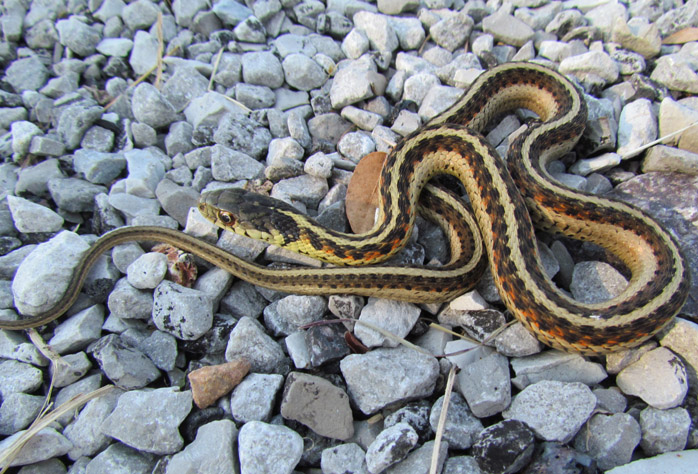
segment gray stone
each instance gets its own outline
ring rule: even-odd
[[[184,154],[192,150],[193,146],[192,141],[193,128],[188,122],[180,121],[170,125],[169,131],[165,139],[165,147],[168,155],[174,156],[180,153]]]
[[[186,106],[190,103],[192,99],[202,96],[207,92],[208,86],[208,79],[205,77],[193,67],[178,67],[170,78],[166,81],[162,87],[162,98],[168,102],[174,109],[178,113],[184,110]]]
[[[447,459],[442,472],[444,474],[481,474],[481,471],[475,458],[470,456],[454,456]]]
[[[672,54],[660,57],[656,62],[656,65],[650,77],[650,79],[672,90],[683,91],[695,94],[698,90],[696,86],[696,80],[698,76],[694,70],[695,66],[692,66],[692,61],[685,58],[678,54]]]
[[[397,36],[391,26],[387,16],[377,14],[367,11],[360,11],[354,14],[353,19],[355,27],[363,30],[370,42],[371,48],[380,51],[392,52],[398,48],[399,44]]]
[[[242,73],[245,83],[266,86],[274,89],[279,87],[283,84],[284,76],[282,65],[278,58],[269,52],[253,52],[242,55]]]
[[[254,16],[250,16],[238,24],[233,31],[235,38],[242,42],[253,43],[264,43],[266,39],[266,31],[261,21]]]
[[[443,439],[448,442],[450,447],[454,449],[466,449],[470,447],[483,428],[482,424],[474,415],[461,395],[453,391],[450,395],[448,411],[444,425],[443,432]],[[435,401],[430,412],[429,421],[432,429],[436,431],[438,427],[444,400],[443,396]]]
[[[391,349],[377,349],[365,354],[353,354],[346,357],[340,362],[340,368],[346,381],[350,395],[360,410],[365,414],[371,414],[387,406],[429,395],[433,392],[438,374],[438,363],[434,357],[403,347]]]
[[[687,393],[688,387],[688,379],[685,367],[679,357],[664,346],[645,353],[639,360],[621,370],[616,379],[618,387],[626,394],[639,397],[651,406],[660,409],[667,409],[676,407],[682,403]]]
[[[595,460],[600,469],[607,470],[630,462],[634,449],[640,443],[641,432],[639,423],[631,416],[625,413],[618,413],[611,415],[597,414],[590,419],[580,431],[575,440],[575,446],[578,451],[589,454]]]
[[[28,364],[12,360],[8,360],[0,363],[0,373],[3,383],[0,387],[0,395],[5,399],[13,393],[33,392],[38,389],[41,384],[42,376],[40,370]]]
[[[346,133],[339,141],[337,145],[338,151],[345,157],[355,163],[359,163],[359,160],[376,149],[376,145],[371,136],[367,133],[362,131]]]
[[[8,464],[8,466],[22,466],[32,464],[52,458],[62,456],[68,452],[72,447],[72,443],[64,436],[53,428],[44,428],[30,438],[22,447],[14,458]],[[20,431],[11,436],[6,438],[0,442],[0,452],[4,452],[23,435],[26,431]]]
[[[506,357],[497,353],[493,353],[462,368],[457,377],[458,389],[464,397],[473,413],[476,417],[481,418],[495,415],[508,407],[511,401],[511,388],[508,362]]]
[[[108,192],[106,187],[90,183],[81,179],[73,178],[54,178],[48,181],[48,188],[52,198],[59,208],[71,212],[91,212],[94,208],[94,199],[97,194]]]
[[[105,184],[113,182],[121,173],[126,165],[126,161],[123,155],[119,153],[105,153],[92,150],[79,149],[74,152],[73,165],[76,172],[83,174],[88,181],[97,184]]]
[[[250,317],[242,317],[231,332],[226,351],[226,360],[230,361],[241,356],[247,358],[251,364],[250,372],[271,373],[284,373],[288,372],[289,362],[279,344],[265,333],[260,323]]]
[[[12,287],[16,305],[21,314],[37,314],[53,307],[66,290],[67,286],[80,257],[89,247],[85,241],[74,233],[63,231],[49,241],[39,245],[30,255],[26,257],[18,269],[13,281]],[[41,287],[43,291],[36,290]]]
[[[502,413],[504,419],[514,419],[526,423],[540,438],[549,441],[569,442],[591,415],[596,405],[596,399],[591,391],[587,386],[580,383],[565,383],[557,381],[542,381],[527,387],[514,397],[511,406]]]
[[[178,453],[173,456],[167,464],[165,474],[185,474],[193,472],[235,472],[235,464],[236,438],[238,431],[233,422],[229,420],[216,420],[201,426],[197,431],[195,440]]]
[[[63,356],[62,359],[65,363],[60,365],[52,366],[50,371],[52,376],[54,387],[63,387],[71,384],[83,377],[92,366],[92,365],[84,352],[78,352],[80,353],[71,354]]]
[[[406,423],[399,423],[381,431],[366,451],[366,462],[369,472],[381,472],[388,467],[405,458],[409,452],[417,443],[418,439],[418,435],[410,425]]]
[[[65,146],[59,141],[53,138],[41,136],[36,136],[32,139],[29,151],[29,153],[37,156],[61,156],[65,154]]]
[[[83,57],[91,55],[96,51],[96,47],[102,39],[98,29],[82,21],[76,16],[71,16],[66,20],[59,20],[56,24],[56,28],[59,34],[60,43],[65,46],[78,55]]]
[[[520,389],[543,380],[555,380],[563,382],[580,382],[590,386],[596,385],[607,378],[607,374],[600,364],[588,361],[578,354],[570,354],[557,351],[547,351],[527,357],[513,359],[511,363],[516,375],[512,382]]]
[[[694,467],[698,461],[698,449],[666,453],[649,458],[639,459],[625,465],[617,467],[606,472],[610,474],[655,474],[663,470],[668,473],[690,472]]]
[[[618,131],[618,146],[617,153],[624,159],[630,158],[636,156],[640,153],[637,149],[657,138],[657,123],[649,100],[643,98],[634,101],[626,105],[623,109],[620,115]]]
[[[236,386],[231,395],[230,405],[232,417],[238,422],[245,423],[252,421],[262,421],[267,422],[271,417],[275,403],[276,397],[284,382],[283,376],[276,374],[266,374],[250,373]]]
[[[254,158],[259,159],[266,153],[272,138],[268,129],[262,126],[254,120],[245,116],[231,113],[224,116],[214,134],[214,142],[245,153]]]
[[[16,196],[8,195],[7,200],[15,228],[22,233],[50,232],[55,232],[61,229],[64,221],[62,217],[46,207]]]
[[[157,63],[159,55],[158,50],[159,46],[157,38],[144,31],[140,30],[135,33],[133,47],[129,59],[129,63],[135,74],[142,75],[149,72]]]
[[[315,376],[298,372],[292,372],[287,376],[280,409],[282,416],[287,419],[298,421],[319,435],[335,439],[346,440],[354,434],[352,410],[349,405],[349,399],[345,391],[322,378]]]
[[[108,299],[107,305],[111,314],[112,315],[122,319],[137,319],[146,320],[151,317],[153,306],[153,296],[151,292],[138,290],[129,284],[125,277],[117,282]]]
[[[612,413],[623,413],[627,406],[627,400],[616,386],[609,388],[597,388],[593,390],[593,392],[597,399],[597,408]]]
[[[599,80],[604,83],[613,83],[618,79],[619,73],[619,69],[615,61],[603,51],[591,51],[590,52],[570,57],[563,60],[560,64],[559,69],[561,73],[574,75],[583,81],[595,81]]]
[[[328,191],[328,187],[327,180],[313,176],[306,175],[296,177],[282,180],[275,184],[272,190],[271,197],[283,200],[299,201],[311,208],[317,208],[318,204]]]
[[[650,148],[643,159],[642,168],[643,174],[654,171],[665,172],[674,172],[690,174],[698,174],[698,153],[694,153],[676,148],[662,145],[657,145]]]
[[[650,456],[664,453],[672,451],[680,451],[685,449],[691,420],[690,416],[687,410],[683,408],[675,408],[667,410],[662,410],[651,407],[648,407],[641,411],[639,421],[642,432],[642,438],[640,444],[644,452]]]
[[[151,473],[155,463],[155,460],[152,455],[140,452],[120,443],[113,443],[102,452],[93,458],[85,467],[85,474],[98,474],[106,472],[114,472],[120,474],[146,474]],[[116,465],[119,470],[114,470]]]
[[[96,49],[98,52],[106,56],[127,57],[133,48],[133,40],[126,38],[104,38],[97,44]]]
[[[156,5],[148,0],[137,0],[124,7],[121,13],[121,16],[126,26],[133,31],[141,29],[147,29],[157,21],[159,11]]]
[[[343,474],[346,472],[351,472],[357,474],[368,474],[368,470],[365,460],[365,452],[358,444],[352,443],[346,443],[324,449],[322,453],[320,465],[323,473],[328,474]]]
[[[93,456],[106,448],[110,444],[111,440],[106,434],[102,433],[102,424],[107,417],[111,414],[115,407],[119,398],[123,392],[120,390],[112,390],[101,397],[91,400],[82,408],[74,421],[65,428],[64,434],[74,445],[68,453],[69,457],[74,460],[84,456]]]
[[[192,396],[190,391],[179,392],[169,388],[162,388],[145,391],[130,391],[123,394],[119,399],[114,411],[107,417],[102,425],[102,432],[138,450],[156,454],[169,454],[179,451],[183,445],[183,440],[179,434],[178,427],[192,409]]]
[[[190,209],[198,204],[199,197],[199,193],[191,187],[178,185],[168,179],[163,179],[156,188],[155,193],[165,212],[174,219],[182,226],[186,226],[188,213]]]
[[[154,362],[157,367],[162,370],[168,372],[174,369],[178,353],[177,350],[177,342],[175,338],[169,334],[159,331],[153,331],[150,335],[138,344],[138,349],[148,356],[150,360]]]
[[[349,59],[357,59],[369,49],[369,40],[366,34],[361,29],[353,28],[342,41],[342,50]]]
[[[386,80],[383,76],[372,70],[362,66],[352,64],[339,70],[334,77],[330,91],[330,98],[333,109],[340,109],[348,105],[379,95],[385,90],[386,84]]]
[[[7,81],[13,88],[18,93],[28,90],[36,91],[44,85],[49,75],[49,72],[41,60],[33,55],[28,57],[14,60],[5,71],[5,77]]]
[[[211,167],[214,179],[222,181],[237,181],[243,179],[254,179],[260,176],[264,169],[263,165],[251,157],[246,154],[221,145],[215,145],[212,147],[211,160]]]
[[[43,366],[47,365],[48,361],[46,359],[31,342],[27,339],[25,335],[15,331],[0,330],[0,358],[5,359],[10,359],[34,365]]]
[[[285,80],[291,86],[299,90],[308,91],[319,88],[324,84],[327,79],[327,75],[318,63],[304,54],[294,53],[285,57],[282,64]]]
[[[303,453],[303,440],[299,434],[285,426],[269,424],[257,421],[251,421],[243,425],[239,432],[238,439],[238,449],[241,472],[269,472],[290,473],[299,462]]]
[[[159,90],[147,82],[143,82],[135,88],[131,102],[134,115],[137,120],[146,124],[156,129],[167,126],[177,119],[176,111],[174,107],[163,95]]]
[[[119,387],[127,390],[144,387],[159,377],[160,373],[153,363],[139,350],[126,343],[117,335],[111,334],[100,339],[90,347],[89,351],[98,362],[103,373]]]
[[[157,328],[180,339],[187,340],[196,340],[211,329],[213,321],[213,305],[211,297],[200,291],[184,287],[175,283],[165,280],[158,285],[154,292],[153,313],[153,320]]]
[[[359,321],[368,323],[379,327],[398,338],[405,338],[416,323],[421,311],[415,306],[409,303],[379,298],[369,298],[368,302],[361,311]],[[355,327],[354,334],[367,347],[396,347],[401,343],[395,338],[389,338],[362,324],[358,323]]]
[[[298,331],[301,327],[321,319],[327,309],[327,304],[325,298],[318,296],[294,295],[289,295],[271,304],[264,309],[264,319],[266,327],[270,329],[275,336],[286,336]]]
[[[23,193],[27,191],[37,196],[43,196],[48,194],[48,187],[47,183],[49,179],[59,177],[65,177],[59,166],[58,160],[51,158],[32,166],[19,170],[18,178],[14,187],[15,194]],[[9,185],[7,189],[12,189]]]
[[[528,41],[532,39],[534,35],[533,29],[519,19],[508,14],[504,11],[500,9],[497,13],[490,15],[483,19],[482,24],[483,31],[492,35],[496,41],[500,41],[504,43],[519,47],[524,45]]]
[[[516,323],[508,327],[498,334],[495,340],[495,345],[497,352],[509,357],[525,357],[540,352],[543,346],[533,333],[527,330],[520,322]]]
[[[69,106],[62,111],[59,116],[57,130],[58,134],[63,141],[67,149],[72,150],[78,148],[87,130],[91,128],[96,121],[102,117],[103,108],[89,101],[86,101]]]
[[[19,392],[16,392],[3,396],[3,402],[0,408],[0,434],[7,436],[11,435],[27,427],[37,416],[41,410],[44,402],[44,397],[40,396],[30,395]]]
[[[231,26],[235,26],[249,16],[253,14],[253,11],[241,4],[233,0],[226,0],[216,3],[213,8],[213,11],[220,20],[226,25]]]
[[[445,18],[430,27],[429,30],[430,35],[434,42],[448,51],[451,52],[462,46],[469,37],[474,25],[473,19],[464,12],[459,13]],[[513,25],[509,23],[509,28]],[[485,27],[484,21],[482,26]]]
[[[138,257],[127,269],[127,280],[135,289],[153,289],[158,286],[165,276],[167,269],[167,255],[157,252],[149,252]]]
[[[570,290],[574,298],[579,301],[585,303],[597,303],[606,301],[620,294],[627,286],[627,280],[617,270],[607,263],[595,261],[596,262],[581,262],[575,265],[570,286]]]
[[[25,157],[29,151],[31,143],[34,137],[42,135],[43,133],[40,128],[31,122],[27,121],[19,121],[11,124],[11,125],[13,160],[18,161]]]

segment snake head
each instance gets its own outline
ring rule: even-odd
[[[203,216],[221,228],[243,235],[273,243],[278,243],[274,237],[286,233],[285,229],[296,226],[291,224],[289,214],[298,214],[298,210],[286,203],[273,198],[237,188],[228,188],[203,193],[197,206]]]

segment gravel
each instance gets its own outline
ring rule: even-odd
[[[600,0],[592,2],[445,0],[318,0],[72,1],[7,0],[1,14],[0,157],[0,317],[11,320],[50,309],[64,292],[79,258],[101,233],[123,225],[157,225],[183,230],[249,260],[276,266],[310,261],[231,233],[220,233],[193,209],[202,190],[253,185],[339,231],[347,230],[344,204],[350,171],[368,152],[385,151],[455,102],[483,70],[503,62],[530,60],[556,68],[583,88],[590,119],[576,152],[548,165],[551,176],[574,189],[610,195],[640,207],[678,238],[694,274],[698,273],[698,234],[694,224],[698,200],[698,126],[644,149],[645,144],[698,122],[698,42],[667,37],[698,26],[698,0],[674,2]],[[240,281],[197,260],[199,278],[191,288],[170,281],[171,262],[148,243],[127,243],[99,258],[78,300],[62,319],[38,331],[64,363],[55,365],[20,332],[0,330],[0,453],[18,438],[39,413],[52,376],[54,406],[110,383],[113,391],[63,415],[32,438],[11,464],[40,472],[233,472],[239,465],[242,472],[411,473],[429,470],[448,369],[458,367],[437,464],[447,473],[558,472],[569,467],[586,472],[689,472],[698,460],[698,301],[690,298],[677,318],[652,341],[606,357],[587,358],[546,349],[519,322],[512,325],[489,274],[473,290],[443,307],[337,295],[329,298],[283,294]],[[549,276],[576,299],[594,304],[614,297],[624,290],[628,274],[597,247],[541,233],[537,242]],[[437,228],[422,220],[404,261],[444,259],[449,247]],[[519,112],[503,118],[486,137],[502,155],[531,117]],[[458,339],[423,323],[429,318],[485,344]],[[245,369],[223,388],[216,375],[233,365]],[[418,346],[413,350],[361,323],[366,322]],[[193,404],[192,385],[210,398],[203,409]],[[201,368],[210,377],[186,377]]]

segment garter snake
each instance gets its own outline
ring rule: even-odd
[[[586,119],[586,105],[579,92],[563,75],[533,63],[509,63],[483,73],[457,103],[426,126],[399,142],[387,158],[381,174],[380,211],[375,228],[357,237],[319,228],[308,218],[283,205],[265,209],[254,196],[237,191],[216,191],[203,195],[198,209],[219,226],[289,247],[330,262],[359,265],[383,261],[402,247],[412,232],[418,198],[427,181],[437,174],[450,174],[461,181],[470,200],[495,282],[509,311],[543,342],[558,349],[588,353],[602,353],[637,345],[659,331],[680,310],[688,294],[689,273],[674,238],[646,214],[626,204],[572,190],[555,183],[546,171],[546,164],[572,149],[583,131]],[[220,252],[160,230],[118,229],[100,239],[104,249],[126,240],[164,240],[203,257],[258,285],[304,294],[350,293],[381,296],[418,302],[447,300],[473,285],[462,281],[455,290],[454,275],[469,276],[480,266],[477,253],[454,258],[442,271],[409,268],[374,266],[313,269],[269,270]],[[596,243],[616,254],[633,275],[621,295],[599,304],[581,304],[560,291],[544,272],[537,250],[532,219],[545,230]],[[498,117],[520,108],[531,109],[541,119],[515,138],[506,164],[479,134]],[[28,320],[35,327],[59,316],[69,305],[60,305],[61,313],[51,309],[50,314]],[[455,203],[450,210],[467,220],[465,209]],[[77,273],[85,275],[84,266]]]

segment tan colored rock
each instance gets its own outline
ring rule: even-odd
[[[188,376],[191,387],[194,403],[201,409],[208,407],[221,397],[232,391],[242,380],[246,376],[250,369],[250,362],[244,358],[238,358],[230,362],[223,364],[212,366],[208,366],[192,371]]]

